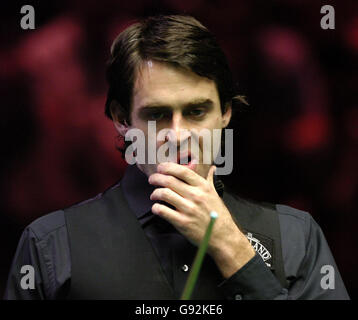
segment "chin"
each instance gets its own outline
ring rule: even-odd
[[[157,173],[157,164],[149,164],[151,165],[145,164],[138,164],[138,163],[136,164],[139,169],[148,176],[148,177],[154,173]]]

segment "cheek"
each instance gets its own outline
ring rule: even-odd
[[[215,120],[214,126],[213,128],[217,129],[221,128],[219,129],[223,128],[223,118],[220,114],[220,116],[217,116]]]
[[[207,118],[205,122],[201,124],[201,127],[204,128],[211,130],[215,129],[219,129],[223,128],[223,118],[221,114],[221,113],[214,112],[216,113],[212,115],[213,116]]]
[[[148,133],[148,123],[146,121],[142,121],[138,119],[134,119],[133,118],[131,127],[142,130],[146,136]]]

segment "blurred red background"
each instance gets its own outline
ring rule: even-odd
[[[233,174],[224,181],[243,196],[258,200],[287,204],[310,212],[323,229],[351,298],[358,297],[357,250],[356,230],[358,219],[358,147],[358,1],[349,0],[344,2],[324,1],[231,1],[223,3],[215,0],[121,1],[57,1],[15,1],[1,5],[0,57],[1,127],[1,170],[0,295],[4,291],[10,264],[23,228],[36,218],[52,211],[94,196],[120,179],[126,165],[116,148],[116,133],[112,124],[104,115],[106,88],[104,73],[110,45],[115,36],[135,19],[156,13],[193,15],[214,33],[227,55],[241,93],[247,96],[250,106],[246,112],[238,115],[234,124],[236,132]],[[35,7],[35,30],[22,30],[20,26],[20,7],[29,3]],[[326,4],[334,5],[336,15],[336,30],[322,30],[320,7]]]

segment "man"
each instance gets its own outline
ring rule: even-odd
[[[150,161],[147,152],[144,161],[138,161],[138,150],[132,150],[137,163],[129,166],[120,182],[95,198],[39,218],[26,228],[20,240],[10,273],[5,299],[179,299],[199,243],[203,238],[212,210],[218,213],[197,285],[193,293],[193,299],[345,299],[349,298],[322,231],[309,214],[284,205],[259,204],[238,198],[226,189],[215,174],[216,167],[212,164],[218,154],[214,147],[205,148],[204,138],[196,136],[195,132],[205,129],[211,134],[228,126],[233,111],[243,99],[236,95],[230,71],[225,57],[212,34],[194,18],[187,16],[155,16],[130,26],[119,35],[112,45],[108,73],[109,90],[106,105],[106,115],[112,119],[121,137],[125,137],[132,130],[143,132],[146,138],[150,137],[148,124],[154,122],[156,133],[164,132],[164,139],[147,140],[146,149],[154,143],[157,155],[166,142],[176,146],[174,161]],[[23,265],[34,266],[35,284],[32,290],[23,289],[21,269]],[[192,148],[196,142],[199,152],[194,154]],[[188,164],[182,164],[182,158],[188,158]],[[203,161],[209,151],[210,161]],[[184,129],[188,134],[182,135]]]

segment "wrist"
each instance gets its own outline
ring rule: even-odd
[[[230,237],[227,242],[224,243],[216,248],[211,250],[211,255],[219,269],[221,273],[224,278],[228,278],[230,277],[244,266],[248,262],[255,256],[255,251],[245,236],[240,232],[241,235],[234,237]]]

